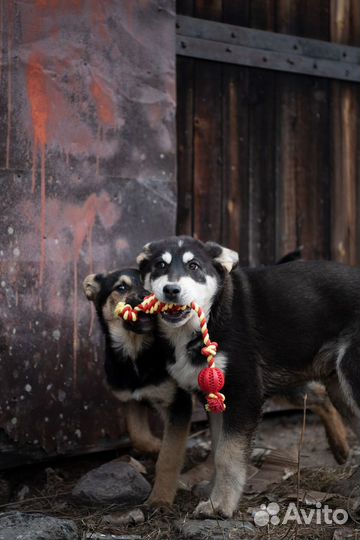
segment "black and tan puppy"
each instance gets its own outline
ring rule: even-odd
[[[144,288],[138,271],[133,269],[126,269],[103,274],[91,274],[85,278],[83,286],[87,298],[93,302],[105,337],[105,369],[107,381],[116,397],[127,404],[127,420],[130,435],[138,449],[157,450],[157,442],[148,428],[146,403],[159,410],[164,419],[165,425],[164,434],[156,467],[156,474],[154,486],[148,504],[171,504],[175,496],[178,476],[182,467],[190,422],[192,406],[190,394],[178,387],[167,372],[166,364],[171,356],[171,351],[166,344],[157,334],[155,317],[140,314],[138,322],[131,323],[114,316],[114,309],[118,302],[126,302],[134,307],[141,302],[148,293]]]
[[[160,300],[184,305],[194,300],[203,307],[207,317],[211,339],[221,344],[215,363],[225,372],[226,380],[223,392],[226,396],[227,410],[221,415],[210,414],[215,466],[215,477],[209,500],[199,503],[195,514],[211,516],[218,513],[230,517],[236,509],[245,484],[247,462],[251,444],[265,400],[272,395],[285,393],[290,389],[317,380],[324,384],[333,403],[359,436],[360,392],[360,269],[325,261],[307,262],[302,261],[261,268],[237,268],[238,253],[214,243],[203,243],[190,237],[174,237],[146,245],[137,259],[147,288],[154,292]],[[206,365],[205,357],[189,355],[188,345],[199,330],[199,323],[195,314],[189,310],[170,315],[164,314],[159,317],[159,326],[173,347],[175,360],[169,367],[169,372],[184,390],[198,391],[197,380],[198,374]]]

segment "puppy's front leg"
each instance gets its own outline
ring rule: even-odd
[[[162,444],[156,465],[156,470],[154,486],[147,502],[149,506],[171,505],[175,497],[178,483],[178,479],[183,465],[190,424],[192,409],[192,402],[191,395],[179,388],[174,401],[165,412],[165,426]]]
[[[241,375],[237,373],[232,374],[229,369],[230,373],[225,373],[228,381],[241,381],[239,385],[230,387],[225,384],[224,391],[226,398],[227,408],[223,414],[212,416],[210,425],[212,432],[212,441],[216,446],[214,450],[214,476],[212,490],[208,500],[200,502],[194,512],[195,516],[212,517],[220,515],[229,519],[236,510],[246,482],[246,474],[251,445],[254,433],[260,417],[262,402],[260,387],[256,379],[256,373],[243,373],[240,380]]]
[[[228,518],[231,518],[237,507],[245,485],[246,479],[246,472],[250,446],[250,440],[245,436],[224,435],[224,433],[218,443],[214,458],[215,466],[215,477],[213,487],[210,495],[209,500],[200,502],[194,512],[195,516],[210,517],[218,515]]]
[[[161,446],[161,440],[153,435],[150,428],[148,415],[149,411],[149,407],[146,403],[134,401],[130,401],[125,404],[125,410],[127,429],[132,443],[135,449],[140,452],[153,453],[159,453]]]

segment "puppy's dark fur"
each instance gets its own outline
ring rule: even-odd
[[[226,373],[225,393],[227,408],[223,415],[210,415],[211,426],[215,456],[215,476],[210,499],[199,504],[195,513],[210,516],[217,513],[230,517],[236,509],[246,480],[246,465],[251,442],[261,415],[263,403],[268,397],[314,380],[322,381],[332,402],[359,436],[360,386],[360,270],[332,262],[293,262],[270,267],[237,269],[237,253],[213,243],[204,244],[189,237],[175,237],[146,245],[138,259],[147,289],[153,290],[160,300],[187,305],[191,296],[196,300],[200,298],[207,313],[210,337],[221,345],[216,362]],[[174,348],[175,362],[169,366],[169,371],[183,389],[197,391],[197,375],[207,362],[201,355],[195,358],[187,351],[187,345],[195,336],[199,326],[190,312],[179,320],[160,318],[159,323],[162,331]]]
[[[119,301],[128,303],[134,307],[141,302],[148,293],[144,288],[138,271],[133,269],[125,269],[104,274],[89,275],[84,281],[84,290],[87,298],[93,302],[105,337],[105,369],[107,380],[117,398],[128,403],[127,416],[130,435],[139,449],[156,449],[158,443],[151,434],[147,424],[146,411],[140,404],[145,402],[159,409],[165,421],[165,430],[156,469],[156,476],[153,490],[149,500],[150,504],[172,504],[175,495],[178,475],[182,466],[192,409],[190,394],[177,386],[166,370],[166,364],[171,355],[171,351],[164,340],[157,336],[156,318],[141,314],[138,321],[134,323],[124,321],[113,314],[116,306]]]

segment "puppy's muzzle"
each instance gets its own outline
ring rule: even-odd
[[[181,294],[181,287],[176,283],[167,283],[163,288],[163,292],[165,299],[169,302],[178,303],[180,292]]]

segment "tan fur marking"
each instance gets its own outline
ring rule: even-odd
[[[125,410],[127,429],[134,448],[140,452],[153,453],[159,453],[161,446],[161,440],[153,435],[150,428],[148,415],[149,411],[149,406],[141,402],[131,401],[125,405]]]
[[[86,277],[83,282],[83,288],[86,296],[90,301],[94,301],[96,297],[100,290],[100,284],[95,281],[95,278],[96,274],[91,274],[87,276]]]
[[[150,505],[172,505],[177,489],[179,475],[183,464],[185,454],[187,438],[189,431],[189,425],[179,425],[171,424],[167,418],[165,425],[165,429],[161,449],[156,465],[156,475],[153,489],[147,502]]]
[[[136,257],[136,261],[139,266],[144,260],[145,260],[149,258],[150,252],[150,247],[151,243],[148,243],[143,246],[143,251]]]
[[[123,283],[124,283],[130,287],[132,286],[132,281],[130,277],[126,275],[121,275],[117,281],[114,285],[113,288],[122,284]]]

